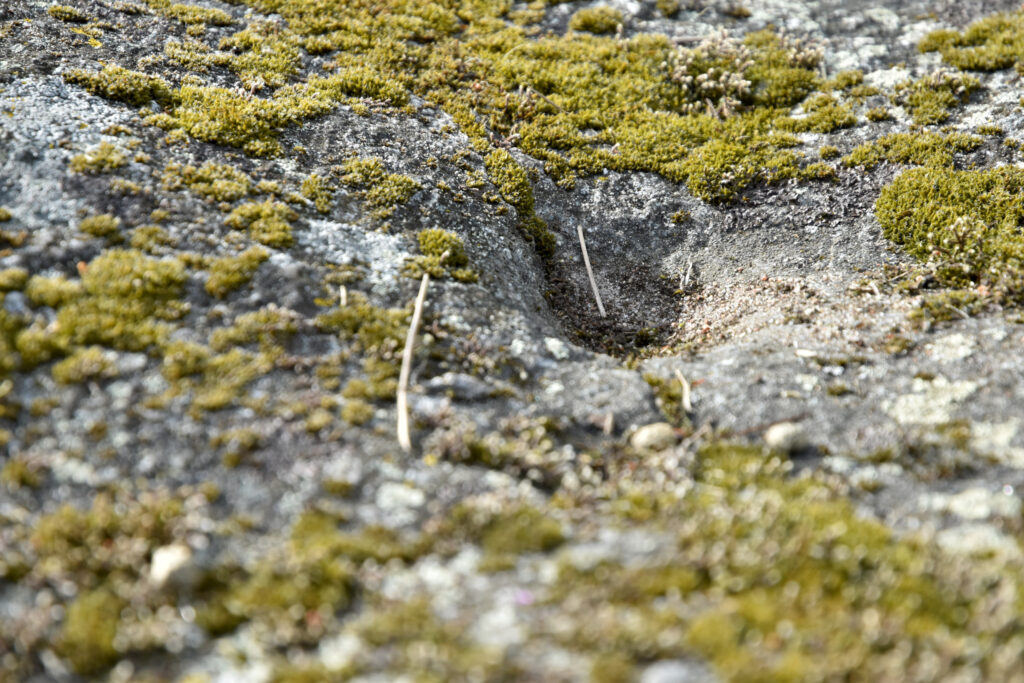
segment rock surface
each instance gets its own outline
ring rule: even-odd
[[[1021,166],[1021,54],[965,75],[950,60],[991,58],[983,24],[971,39],[955,32],[1017,3],[793,0],[546,2],[279,0],[68,0],[68,5],[7,0],[0,15],[0,680],[308,680],[1019,680],[1024,634],[1020,493],[1024,480],[1021,236],[915,244],[882,224],[880,196],[916,167],[937,174]],[[718,31],[747,40],[749,84],[704,101],[685,95],[666,111],[640,101],[689,82],[670,71],[681,63],[713,80],[747,58]],[[422,273],[431,275],[410,376],[411,453],[396,440],[395,382]],[[854,162],[855,149],[894,134],[946,136],[931,156]],[[951,93],[932,121],[909,84],[941,73],[924,91]],[[614,80],[642,63],[646,80]],[[765,93],[784,79],[798,95]],[[997,246],[1004,260],[974,267]]]

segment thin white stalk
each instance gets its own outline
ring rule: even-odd
[[[586,269],[599,312],[602,317],[607,316],[601,299],[595,278],[592,270],[584,237],[582,226],[577,222],[577,230],[583,257]]]
[[[404,452],[408,453],[412,451],[412,446],[409,429],[408,404],[407,395],[413,357],[414,345],[423,310],[430,278],[429,274],[425,272],[422,277],[419,291],[415,301],[413,315],[408,332],[403,354],[397,391],[397,435],[399,443]]]
[[[681,404],[684,410],[688,413],[692,412],[691,393],[691,386],[679,369],[675,369],[675,374],[681,386]]]

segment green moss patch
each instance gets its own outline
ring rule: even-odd
[[[972,151],[981,146],[983,140],[978,137],[962,133],[954,133],[943,135],[928,131],[916,133],[897,133],[885,136],[875,141],[858,146],[842,159],[842,163],[848,167],[862,166],[867,169],[872,169],[884,161],[891,163],[936,166],[947,166],[952,165],[954,154]]]
[[[959,69],[979,71],[991,71],[1003,69],[1019,64],[1024,54],[1024,12],[1000,13],[982,19],[971,24],[962,32],[945,29],[930,33],[918,44],[921,52],[941,52],[944,61]]]
[[[580,9],[571,16],[569,26],[574,31],[584,31],[596,34],[608,34],[615,33],[623,23],[623,15],[619,10],[606,6]]]
[[[298,219],[298,214],[285,204],[271,200],[260,203],[246,203],[234,209],[225,220],[225,224],[236,229],[248,229],[253,239],[262,244],[277,248],[289,247],[293,241],[291,221]]]
[[[208,162],[197,168],[189,165],[184,166],[173,162],[165,167],[163,174],[163,184],[166,189],[175,190],[185,187],[205,198],[222,202],[231,202],[245,197],[250,193],[252,181],[245,173],[230,165]]]
[[[956,287],[979,287],[995,298],[1019,302],[1024,291],[1024,243],[1019,226],[1024,217],[1024,172],[1014,166],[982,171],[959,171],[942,168],[924,168],[907,171],[882,190],[876,206],[876,213],[887,237],[900,244],[912,255],[935,264],[937,277],[944,285]]]
[[[895,103],[903,105],[913,117],[914,122],[920,125],[928,125],[942,123],[948,119],[951,111],[955,106],[965,103],[973,92],[980,88],[980,82],[972,76],[944,71],[939,71],[914,81],[908,81],[898,85],[892,98]]]

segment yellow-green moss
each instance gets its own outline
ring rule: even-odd
[[[25,294],[33,305],[58,308],[82,295],[82,282],[77,280],[69,280],[63,276],[45,277],[34,274],[28,281],[25,287]]]
[[[4,207],[0,207],[0,223],[7,222],[12,219],[12,214],[8,209]]]
[[[213,260],[210,264],[208,269],[210,274],[205,284],[207,293],[218,298],[223,298],[243,285],[249,282],[262,263],[269,258],[269,253],[261,247],[254,246],[236,256],[223,257]]]
[[[225,467],[232,468],[236,467],[260,445],[262,438],[258,432],[249,428],[238,428],[221,432],[210,439],[210,446],[215,449],[223,448],[222,463]]]
[[[469,262],[462,240],[458,235],[441,229],[433,228],[421,231],[417,236],[422,255],[410,260],[406,265],[407,272],[417,278],[423,273],[428,273],[435,278],[442,278],[448,276],[463,282],[475,282],[478,276],[474,271],[466,267]]]
[[[218,352],[239,346],[258,344],[262,350],[269,351],[274,347],[282,347],[297,330],[294,313],[270,306],[256,311],[239,315],[232,326],[216,329],[210,336],[210,347]]]
[[[590,8],[581,9],[575,12],[570,19],[569,26],[572,30],[589,32],[595,34],[614,34],[623,23],[623,16],[620,11],[608,6],[598,6]]]
[[[803,108],[807,115],[803,118],[797,119],[780,120],[779,124],[782,129],[798,132],[828,133],[842,128],[846,128],[856,125],[857,119],[849,105],[841,104],[831,96],[826,94],[821,94],[804,100]]]
[[[959,69],[979,71],[992,71],[1006,68],[1019,64],[1024,56],[1024,12],[1019,11],[1008,13],[998,13],[972,23],[962,32],[946,29],[935,31],[927,35],[917,46],[923,52],[940,51],[945,62]]]
[[[24,458],[13,457],[8,460],[0,471],[0,482],[11,488],[37,488],[42,480],[38,468]]]
[[[79,230],[94,237],[110,238],[118,235],[121,221],[116,217],[109,214],[102,214],[85,218],[79,224]]]
[[[341,410],[341,417],[350,424],[358,426],[364,424],[373,418],[374,410],[372,406],[362,399],[356,398],[351,398],[346,400]]]
[[[47,13],[52,17],[61,21],[72,23],[85,23],[89,21],[89,17],[77,9],[67,5],[54,5],[47,8]]]
[[[902,174],[882,190],[876,205],[876,213],[886,236],[901,245],[913,256],[934,262],[937,278],[944,284],[957,287],[974,287],[983,285],[992,295],[1018,301],[1024,293],[1024,242],[1018,226],[1024,218],[1024,172],[1013,166],[981,171],[959,171],[942,168],[913,169]]]
[[[917,133],[898,133],[885,136],[875,141],[858,146],[850,154],[843,158],[842,163],[848,167],[862,166],[868,169],[873,168],[882,162],[936,166],[947,166],[953,163],[953,153],[973,151],[983,143],[981,138],[962,133],[953,133],[945,136],[928,131]]]
[[[62,384],[71,384],[91,380],[106,379],[117,375],[116,365],[109,358],[103,348],[92,346],[78,350],[53,366],[52,371],[53,379]]]
[[[952,108],[967,101],[971,94],[980,87],[980,82],[972,76],[944,71],[939,71],[914,81],[908,81],[897,85],[892,99],[896,103],[903,105],[911,114],[915,123],[922,125],[929,125],[943,122],[948,119]]]
[[[400,174],[387,173],[381,159],[375,157],[350,159],[343,163],[341,180],[345,184],[362,189],[361,195],[370,207],[374,208],[376,217],[384,218],[390,216],[398,205],[406,202],[421,188],[420,184],[411,177]]]
[[[875,107],[867,110],[864,117],[873,122],[879,122],[892,119],[892,116],[888,109],[884,107]]]
[[[104,142],[84,154],[76,155],[71,159],[70,167],[73,172],[97,174],[107,173],[127,165],[127,160],[123,152],[110,143]]]
[[[680,11],[680,0],[656,0],[656,6],[659,12],[666,18],[672,18]]]
[[[186,276],[182,262],[172,259],[154,259],[135,250],[107,250],[85,266],[81,281],[84,294],[64,304],[58,311],[57,320],[60,326],[58,336],[62,343],[78,345],[99,344],[122,350],[138,351],[164,340],[169,329],[163,321],[177,319],[183,312],[178,301]]]
[[[241,396],[244,389],[251,381],[270,372],[274,364],[274,356],[263,353],[254,354],[238,349],[233,349],[225,353],[212,356],[203,364],[201,381],[195,392],[192,404],[194,411],[213,411],[222,409],[232,404]]]
[[[14,291],[24,289],[29,279],[29,274],[27,270],[20,268],[9,268],[0,271],[0,292]]]
[[[314,173],[305,179],[301,186],[301,191],[302,195],[312,202],[319,213],[326,214],[330,212],[333,199],[334,189],[325,179]]]
[[[163,175],[163,184],[166,189],[177,190],[184,186],[203,197],[222,202],[230,202],[246,197],[250,192],[252,182],[247,174],[228,164],[218,164],[214,162],[208,162],[197,168],[193,166],[184,166],[172,161],[165,168]]]
[[[197,374],[203,371],[206,363],[211,355],[210,349],[203,345],[182,340],[176,340],[168,343],[163,350],[162,374],[170,381],[176,381],[184,377]]]
[[[98,72],[94,72],[78,69],[69,70],[63,74],[63,79],[69,83],[81,86],[93,94],[109,99],[140,107],[154,100],[164,106],[174,103],[170,85],[163,79],[114,65],[108,65]]]
[[[120,658],[115,642],[121,612],[125,602],[109,590],[101,588],[78,596],[68,609],[57,643],[56,651],[70,663],[72,670],[81,675],[90,676],[102,673]]]
[[[291,222],[298,218],[298,214],[285,204],[271,200],[260,203],[246,203],[234,209],[225,220],[225,224],[236,229],[248,229],[253,239],[265,245],[277,248],[289,247],[293,241]]]
[[[544,221],[535,215],[534,208],[534,198],[532,188],[527,173],[508,151],[503,149],[496,149],[485,157],[485,163],[490,179],[496,186],[503,199],[516,208],[519,219],[519,228],[532,243],[538,254],[546,258],[554,255],[555,239]]]
[[[824,160],[828,160],[833,159],[839,156],[840,152],[838,148],[834,146],[830,145],[825,145],[819,148],[819,153],[820,157]]]

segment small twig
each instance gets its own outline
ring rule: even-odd
[[[411,452],[412,446],[409,430],[408,405],[408,388],[412,365],[414,344],[421,318],[430,278],[429,273],[424,272],[422,277],[419,291],[414,306],[413,316],[411,320],[403,353],[399,379],[396,395],[397,421],[397,435],[400,446],[407,453]],[[447,251],[441,256],[440,263],[443,264],[448,255]]]
[[[693,263],[692,258],[689,262],[685,275],[681,289],[685,292],[687,290],[693,269]]]
[[[537,96],[560,112],[565,113],[564,109],[545,95],[541,93],[535,88],[533,86],[527,85],[526,87]]]
[[[692,412],[691,393],[691,385],[686,379],[681,371],[677,368],[674,372],[681,386],[681,404],[684,410],[688,413]]]
[[[347,289],[345,285],[339,285],[339,301],[340,307],[347,307],[348,298]]]
[[[970,315],[958,307],[947,303],[946,306],[950,309],[959,314],[964,319],[969,319]]]
[[[789,417],[756,425],[732,434],[732,436],[737,437],[747,436],[761,432],[764,432],[775,425],[787,422],[798,422],[808,417],[809,413],[803,412]]]
[[[606,312],[601,299],[595,278],[591,266],[581,224],[577,223],[577,230],[583,257],[586,269],[599,311],[602,317],[606,317]]]

